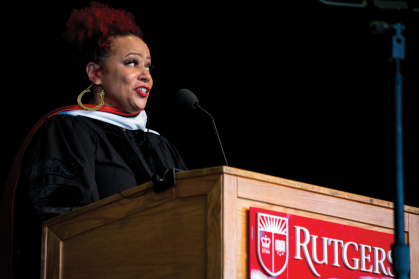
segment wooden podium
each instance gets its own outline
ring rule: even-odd
[[[102,278],[248,278],[247,262],[248,212],[249,207],[256,207],[354,226],[382,232],[393,233],[393,204],[389,202],[275,177],[228,167],[222,166],[210,168],[176,173],[176,186],[158,194],[154,193],[151,182],[141,185],[52,219],[45,222],[43,227],[42,278]],[[411,254],[411,279],[419,279],[419,215],[419,209],[405,206],[405,231]]]

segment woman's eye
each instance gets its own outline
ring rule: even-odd
[[[126,64],[126,65],[131,66],[136,66],[138,64],[137,61],[128,61]]]

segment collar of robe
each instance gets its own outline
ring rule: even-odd
[[[57,114],[62,115],[82,116],[98,120],[120,127],[124,129],[133,130],[141,130],[159,135],[159,133],[155,131],[146,128],[147,119],[147,115],[144,109],[137,113],[130,114],[108,106],[102,106],[99,110],[93,111],[88,111],[84,110],[77,105],[75,105],[66,110]],[[88,107],[90,105],[85,105]],[[95,105],[91,105],[92,107]]]

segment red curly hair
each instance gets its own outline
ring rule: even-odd
[[[102,66],[104,61],[109,54],[111,43],[111,39],[114,37],[134,35],[144,40],[143,32],[135,23],[135,19],[132,13],[122,10],[115,10],[107,5],[92,1],[90,7],[86,7],[80,10],[73,9],[66,24],[66,30],[62,35],[65,40],[78,48],[79,52],[77,63],[84,68],[90,62],[96,63]]]
[[[81,10],[72,9],[73,10],[66,24],[67,29],[64,33],[63,36],[68,42],[77,44],[81,47],[85,41],[95,38],[99,35],[101,41],[107,41],[109,37],[125,35],[131,34],[143,39],[143,32],[137,25],[136,27],[134,16],[130,13],[124,10],[115,10],[104,4],[92,1],[90,3],[90,7],[86,7]],[[103,45],[102,43],[98,42],[98,43]]]

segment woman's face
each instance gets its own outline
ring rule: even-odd
[[[150,91],[153,85],[153,81],[150,74],[151,60],[150,52],[146,44],[139,38],[135,36],[128,36],[124,37],[118,37],[112,40],[111,56],[108,57],[105,62],[105,69],[99,72],[102,89],[105,91],[105,105],[130,113],[135,113],[145,108]]]

